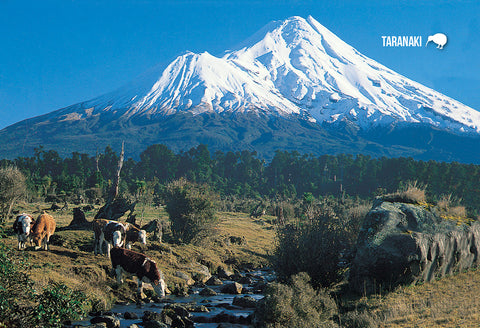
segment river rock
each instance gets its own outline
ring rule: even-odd
[[[102,315],[103,316],[98,316],[91,319],[90,322],[93,324],[101,323],[105,323],[107,328],[119,328],[120,326],[120,320],[114,316]]]
[[[214,276],[213,276],[207,280],[205,284],[209,286],[216,286],[223,285],[223,282],[218,278]]]
[[[124,313],[124,319],[129,320],[134,320],[139,319],[139,317],[136,313],[132,312],[128,312],[128,311]]]
[[[205,284],[212,276],[207,266],[197,263],[192,267],[193,273],[192,272],[192,277],[195,281],[196,282],[200,284]]]
[[[234,283],[224,284],[226,285],[222,286],[221,291],[222,293],[231,294],[241,294],[242,292],[243,286],[240,284],[236,282],[232,282]]]
[[[217,270],[217,276],[222,279],[230,279],[234,274],[234,273],[224,268],[219,266]]]
[[[217,291],[216,293],[213,289],[207,287],[207,288],[202,289],[199,293],[199,295],[204,296],[213,296],[217,295]]]
[[[187,318],[191,317],[191,315],[187,309],[183,306],[178,304],[168,304],[163,308],[168,310],[168,309],[172,310],[179,316],[183,318]]]
[[[161,313],[159,313],[151,311],[144,311],[144,315],[142,316],[142,320],[145,324],[145,322],[154,321],[160,321],[162,320],[162,316]]]
[[[148,321],[143,324],[143,328],[169,328],[169,326],[162,322],[158,321]]]
[[[189,275],[181,271],[176,271],[174,274],[174,276],[179,278],[185,281],[185,284],[189,286],[193,285],[195,282]]]
[[[366,216],[358,238],[356,253],[351,268],[349,279],[351,287],[358,292],[370,294],[384,288],[389,289],[401,284],[408,284],[432,280],[479,265],[480,239],[480,223],[476,222],[469,226],[464,224],[457,226],[456,221],[444,219],[437,215],[426,206],[386,201],[377,198],[372,209]]]
[[[131,324],[128,328],[139,328],[139,326],[135,324]]]
[[[244,296],[242,297],[236,296],[233,300],[232,304],[243,308],[255,308],[256,306],[256,301],[253,297],[249,296]]]

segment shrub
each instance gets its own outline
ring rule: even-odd
[[[341,271],[342,267],[340,261],[342,259],[343,253],[351,247],[351,243],[348,239],[349,234],[347,230],[348,225],[345,225],[335,214],[331,209],[325,208],[322,211],[318,212],[313,220],[306,222],[300,222],[296,224],[289,224],[277,230],[277,246],[273,255],[273,265],[280,279],[286,282],[290,276],[302,272],[307,272],[310,276],[315,286],[321,285],[325,287],[339,281],[343,276]]]
[[[38,305],[35,310],[35,318],[38,326],[49,327],[61,327],[64,320],[74,320],[79,319],[86,314],[90,304],[89,303],[84,293],[80,291],[71,289],[63,284],[50,282],[44,289],[42,294],[37,297]]]
[[[77,319],[86,314],[89,303],[83,292],[73,290],[62,284],[51,283],[46,286],[41,294],[37,294],[34,288],[34,283],[28,275],[29,264],[25,256],[25,252],[17,252],[3,243],[0,230],[0,327],[60,327],[63,321],[73,319]]]
[[[26,194],[26,179],[22,172],[17,168],[13,166],[9,166],[4,168],[0,168],[0,223],[7,219],[10,215],[12,210],[15,203],[18,199]]]
[[[341,326],[345,328],[374,328],[378,326],[374,317],[370,314],[366,312],[359,312],[358,309],[341,315],[340,318],[341,322]]]
[[[166,210],[169,215],[171,222],[171,229],[174,236],[178,241],[189,243],[197,237],[200,237],[211,232],[211,228],[218,222],[215,213],[214,196],[207,186],[191,183],[184,179],[179,179],[168,184],[165,189],[163,197],[166,204]]]
[[[29,267],[24,252],[20,255],[11,248],[6,246],[1,239],[0,242],[0,327],[2,322],[6,327],[28,327],[30,324],[28,319],[32,313],[27,308],[21,309],[27,304],[33,301],[35,296],[35,291],[33,287],[33,282],[28,276],[27,271]]]
[[[310,279],[306,273],[301,273],[292,277],[291,285],[276,283],[269,284],[265,292],[265,297],[260,301],[255,314],[255,326],[260,328],[307,327],[337,327],[332,319],[337,313],[337,306],[335,302],[327,292],[322,289],[317,291],[310,285]]]

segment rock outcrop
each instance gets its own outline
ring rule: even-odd
[[[456,220],[444,219],[437,215],[426,205],[410,204],[384,201],[378,198],[367,215],[358,239],[356,253],[351,268],[349,279],[351,287],[357,292],[368,294],[379,291],[383,288],[389,289],[399,285],[432,280],[479,265],[478,254],[480,250],[480,223],[476,222],[470,225],[464,224],[458,225]]]

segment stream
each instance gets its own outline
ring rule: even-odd
[[[116,316],[120,321],[120,327],[127,328],[134,324],[142,326],[142,319],[145,311],[161,313],[164,307],[170,304],[177,304],[188,308],[191,315],[190,319],[195,323],[194,327],[205,328],[216,328],[222,323],[226,323],[225,327],[249,327],[255,308],[253,307],[257,301],[263,298],[263,288],[266,283],[274,281],[276,278],[275,273],[270,269],[266,268],[249,272],[243,272],[238,276],[242,277],[236,281],[242,285],[242,294],[228,294],[221,291],[224,286],[228,284],[232,284],[235,280],[221,279],[223,285],[208,285],[201,287],[191,287],[189,291],[189,295],[184,297],[181,296],[169,295],[161,299],[159,303],[146,303],[139,305],[134,303],[130,304],[120,304],[114,305],[112,309],[104,314]],[[83,327],[91,325],[90,317],[83,321],[73,323],[73,327]],[[208,287],[214,291],[217,295],[209,296],[205,296],[201,295],[201,291]],[[248,300],[247,304],[239,304],[238,301],[244,298]],[[236,297],[237,299],[236,305],[233,304]],[[124,317],[127,312],[127,318]],[[138,317],[133,319],[130,317]]]

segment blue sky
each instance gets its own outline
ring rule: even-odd
[[[126,83],[155,65],[166,64],[185,51],[201,52],[206,51],[218,56],[235,46],[272,20],[281,20],[296,15],[305,17],[311,15],[338,36],[367,56],[410,78],[446,94],[480,111],[480,1],[343,1],[295,0],[291,1],[179,0],[154,1],[146,0],[118,0],[114,1],[84,0],[32,1],[0,0],[0,128],[30,117],[36,116],[110,92]],[[425,39],[428,35],[443,31],[450,39],[443,51],[437,50],[433,44],[426,48],[386,48],[382,46],[382,35],[422,35]]]

